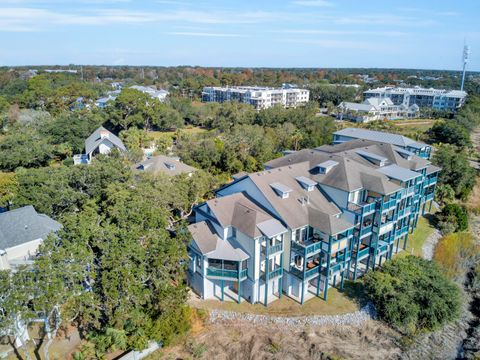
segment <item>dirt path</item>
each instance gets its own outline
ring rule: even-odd
[[[422,257],[427,260],[432,260],[435,247],[438,242],[442,236],[441,232],[437,229],[435,228],[433,233],[428,237],[422,247]]]

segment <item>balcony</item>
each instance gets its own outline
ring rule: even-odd
[[[320,252],[322,248],[322,241],[320,241],[311,239],[301,243],[293,241],[291,243],[292,250],[302,253],[305,256],[314,254]]]
[[[430,194],[425,195],[425,201],[429,201],[434,199],[434,193],[430,193]]]
[[[279,277],[283,275],[283,268],[279,266],[273,270],[268,272],[268,280],[270,280]],[[261,272],[260,275],[261,279],[265,281],[266,279],[266,274],[265,272]]]
[[[377,203],[376,201],[370,203],[364,202],[363,202],[359,204],[353,203],[352,202],[348,203],[348,210],[349,210],[361,215],[366,215],[375,212]]]
[[[407,206],[402,209],[399,209],[397,212],[397,218],[403,218],[405,216],[409,215],[411,212],[411,206]]]
[[[361,259],[369,255],[370,251],[370,247],[364,244],[360,244],[360,250],[356,253],[356,257],[357,259]]]
[[[320,273],[320,267],[319,265],[313,266],[313,267],[309,269],[307,267],[306,271],[301,270],[298,268],[294,266],[291,267],[290,272],[291,273],[297,277],[304,280],[314,277]]]
[[[211,267],[207,267],[207,276],[212,277],[221,278],[225,278],[229,280],[238,280],[239,276],[239,271],[237,270],[224,269]],[[241,280],[247,277],[247,269],[242,269],[240,272],[240,278]]]
[[[277,254],[283,251],[283,243],[281,242],[272,246],[269,246],[268,253],[269,257]],[[267,252],[267,247],[262,245],[261,251],[262,255],[266,256]]]
[[[405,226],[396,230],[395,235],[396,237],[406,235],[408,232],[408,225]]]
[[[371,224],[369,225],[364,227],[360,230],[356,232],[358,233],[356,235],[361,238],[370,234],[373,230],[373,225]]]
[[[397,200],[396,199],[392,199],[383,203],[383,211],[389,210],[395,207],[396,205]]]
[[[433,178],[427,178],[424,182],[424,187],[426,187],[436,184],[437,180],[437,178],[435,177]]]

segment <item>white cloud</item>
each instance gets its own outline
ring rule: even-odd
[[[356,36],[354,35],[363,36],[369,35],[376,36],[385,36],[389,37],[393,36],[397,37],[409,35],[405,32],[395,31],[375,31],[353,30],[329,30],[307,29],[284,29],[286,30],[269,31],[275,33],[295,34],[312,35],[336,35],[343,36],[341,35]]]
[[[183,36],[204,37],[243,37],[246,35],[227,33],[217,33],[197,32],[168,32],[165,34]]]
[[[378,49],[378,44],[373,44],[370,42],[344,41],[346,40],[319,39],[303,39],[305,38],[297,39],[278,39],[275,41],[280,42],[301,44],[318,45],[319,47],[328,48],[351,49],[360,49],[369,50]]]
[[[316,7],[331,7],[334,5],[330,2],[325,0],[297,0],[292,2],[293,4],[301,6]]]

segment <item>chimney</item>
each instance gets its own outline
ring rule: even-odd
[[[100,138],[103,139],[107,138],[108,140],[109,136],[109,132],[106,130],[102,130],[100,133]]]

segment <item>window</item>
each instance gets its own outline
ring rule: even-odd
[[[196,256],[196,265],[198,269],[201,269],[202,267],[202,260],[201,256]]]

